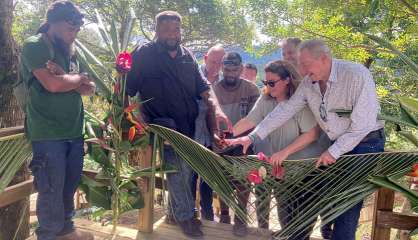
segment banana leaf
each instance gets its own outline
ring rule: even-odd
[[[408,131],[398,131],[397,133],[404,137],[412,143],[417,147],[418,147],[418,139],[412,132]]]
[[[113,47],[113,43],[111,37],[110,37],[105,25],[103,21],[101,16],[97,10],[96,8],[95,10],[96,18],[97,22],[96,23],[98,27],[102,40],[104,41],[106,45],[113,55],[113,56],[115,59],[117,54],[118,54]]]
[[[86,195],[86,199],[89,204],[95,207],[100,208],[107,210],[111,210],[112,204],[112,189],[110,185],[110,181],[98,181],[89,177],[82,175],[79,187]],[[130,180],[126,180],[123,186],[120,187],[119,194],[121,201],[121,207],[122,213],[134,209],[138,209],[143,208],[144,204],[143,198],[141,193],[137,186]]]
[[[418,116],[417,118],[418,112],[418,99],[413,98],[409,97],[400,97],[398,98],[401,106],[401,109],[405,111],[402,111],[409,117],[411,122],[418,126]]]

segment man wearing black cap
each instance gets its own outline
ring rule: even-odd
[[[39,223],[36,233],[38,240],[70,240],[74,239],[83,240],[89,240],[94,239],[93,235],[75,230],[72,220],[74,213],[74,204],[73,199],[75,191],[79,182],[83,166],[84,144],[82,136],[83,116],[83,106],[81,95],[93,94],[95,85],[90,81],[86,75],[81,73],[76,60],[73,55],[73,44],[83,22],[83,15],[75,5],[68,1],[55,1],[48,9],[45,23],[38,29],[38,34],[27,39],[24,43],[22,50],[20,68],[20,76],[28,92],[28,99],[25,106],[26,117],[25,128],[27,138],[32,142],[33,158],[30,164],[30,168],[34,177],[34,184],[38,192],[37,205],[36,211]]]
[[[237,52],[229,52],[224,56],[222,69],[223,73],[223,79],[214,86],[214,91],[221,107],[224,112],[233,124],[235,124],[249,113],[259,96],[259,90],[255,84],[247,80],[240,78],[243,69],[242,58]],[[245,236],[247,233],[247,227],[244,221],[237,217],[235,217],[234,222],[233,233],[238,236]],[[244,188],[239,184],[234,184],[240,196],[240,204],[243,209],[245,209],[248,201],[249,191]],[[227,206],[221,200],[221,211],[220,222],[226,223],[230,223],[229,211]],[[229,152],[228,155],[234,155],[236,151],[232,152]],[[239,156],[242,153],[238,151]]]

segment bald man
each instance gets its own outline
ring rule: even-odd
[[[223,57],[225,54],[225,50],[222,45],[218,44],[210,48],[206,54],[204,56],[204,65],[201,66],[201,69],[204,75],[207,79],[210,84],[212,85],[219,81],[220,79],[220,74],[222,65],[222,61]]]

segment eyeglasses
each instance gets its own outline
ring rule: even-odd
[[[325,107],[325,104],[322,97],[321,105],[320,103],[319,110],[321,119],[325,122],[327,122],[327,111]]]
[[[262,81],[262,82],[265,86],[269,85],[268,86],[273,88],[274,86],[275,88],[275,84],[281,80],[277,80],[275,81]]]

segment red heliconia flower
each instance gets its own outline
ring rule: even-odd
[[[277,179],[283,180],[284,178],[285,172],[285,168],[281,166],[274,167],[273,165],[272,171],[272,175]]]
[[[134,139],[136,134],[136,130],[135,126],[133,126],[129,128],[129,131],[128,138],[131,143]]]
[[[257,184],[261,184],[263,180],[263,179],[259,174],[259,173],[258,169],[253,169],[255,170],[252,170],[248,173],[247,178],[248,181],[257,185]]]
[[[120,73],[126,73],[130,71],[132,66],[132,57],[130,53],[126,51],[119,53],[116,60],[116,70]]]
[[[407,174],[407,176],[414,177],[418,177],[418,163],[415,163],[414,165],[413,163],[412,170],[411,172]]]

